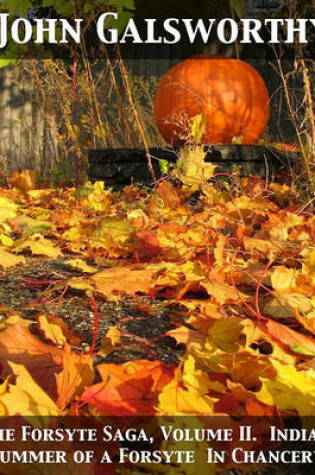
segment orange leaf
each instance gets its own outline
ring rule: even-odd
[[[269,320],[266,324],[266,329],[268,334],[283,344],[287,346],[296,353],[306,355],[315,356],[315,339],[309,337],[305,335],[299,333],[275,321]]]
[[[127,294],[134,295],[138,293],[148,294],[152,285],[152,277],[157,271],[153,269],[147,269],[143,267],[131,266],[123,266],[103,271],[96,274],[88,280],[94,285],[96,291],[107,297],[113,297],[116,295]]]
[[[172,366],[167,366],[160,362],[140,361],[136,361],[119,366],[112,364],[106,364],[98,366],[103,382],[95,385],[86,389],[82,396],[82,401],[89,404],[90,409],[101,415],[118,415],[122,416],[133,415],[152,415],[156,413],[156,407],[158,400],[158,394],[167,383],[172,379],[174,370]]]
[[[37,174],[33,171],[28,170],[24,170],[21,172],[14,172],[10,180],[13,186],[22,190],[22,191],[26,191],[33,190],[37,188]]]
[[[59,409],[64,409],[73,397],[83,391],[85,387],[90,385],[93,383],[94,379],[93,360],[91,356],[87,355],[76,355],[71,349],[69,345],[66,345],[63,360],[63,369],[56,377],[57,388],[58,396],[57,405]]]
[[[34,380],[46,391],[54,393],[56,388],[55,381],[55,374],[60,371],[63,357],[63,351],[54,346],[44,343],[32,334],[21,318],[21,323],[8,324],[4,331],[0,331],[0,362],[3,367],[2,378],[12,373],[7,363],[7,360],[16,364],[24,365],[31,375]]]

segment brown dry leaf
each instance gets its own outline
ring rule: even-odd
[[[284,292],[275,293],[274,297],[268,301],[266,303],[264,307],[264,314],[272,317],[276,319],[287,318],[296,318],[296,312],[299,311],[303,313],[307,314],[313,310],[313,307],[310,299],[303,295],[296,292],[290,292],[286,291]]]
[[[273,241],[265,239],[261,239],[244,236],[243,238],[243,242],[245,250],[250,251],[253,253],[258,253],[268,258],[273,258],[278,255],[281,255],[284,251],[287,245],[287,243],[277,241]]]
[[[180,196],[182,193],[180,189],[176,189],[170,182],[166,181],[162,181],[158,186],[156,190],[156,193],[163,199],[164,203],[165,206],[170,207],[177,208],[181,203],[181,196]]]

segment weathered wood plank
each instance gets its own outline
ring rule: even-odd
[[[289,169],[290,164],[297,163],[298,159],[297,153],[284,154],[271,147],[236,145],[219,145],[217,146],[205,146],[206,155],[205,160],[214,163],[218,166],[217,173],[223,173],[230,172],[236,164],[240,169],[241,176],[258,175],[268,180],[275,179],[277,174],[282,170]],[[121,149],[113,149],[91,150],[89,153],[89,169],[88,173],[91,180],[102,180],[119,185],[122,184],[128,184],[132,180],[138,183],[148,184],[152,181],[150,173],[147,166],[147,162],[145,150],[141,149],[131,149],[123,148]],[[159,160],[166,160],[171,163],[175,163],[178,156],[179,148],[160,148],[150,148],[150,154],[156,175],[160,178],[161,174],[159,164]]]

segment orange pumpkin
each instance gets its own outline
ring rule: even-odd
[[[158,129],[165,140],[174,145],[183,143],[189,132],[192,117],[201,114],[206,118],[206,131],[200,141],[205,144],[229,144],[236,138],[244,144],[250,144],[255,143],[263,132],[268,122],[270,113],[269,96],[266,86],[261,76],[254,68],[244,61],[216,56],[207,56],[203,55],[190,58],[176,65],[162,78],[157,91],[155,101],[155,118]]]

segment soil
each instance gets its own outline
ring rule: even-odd
[[[61,318],[67,326],[79,339],[73,338],[74,344],[84,349],[92,344],[95,333],[95,317],[92,302],[83,292],[68,290],[66,294],[62,296],[63,290],[54,291],[55,281],[62,278],[69,278],[80,275],[67,264],[64,259],[48,259],[28,257],[26,266],[14,267],[0,273],[0,304],[7,309],[19,313],[21,317],[36,322],[38,313]],[[185,349],[183,345],[177,345],[174,339],[164,334],[175,327],[170,323],[169,313],[177,310],[172,306],[167,305],[162,301],[155,301],[145,298],[138,299],[126,298],[116,303],[97,299],[97,336],[95,349],[100,348],[102,338],[107,332],[110,327],[114,326],[122,332],[122,347],[114,351],[105,358],[97,356],[95,359],[97,364],[101,362],[121,363],[138,359],[152,359],[156,358],[166,363],[178,364],[178,357],[184,353]],[[43,285],[37,285],[33,281],[44,282]],[[150,343],[151,338],[155,341]]]

